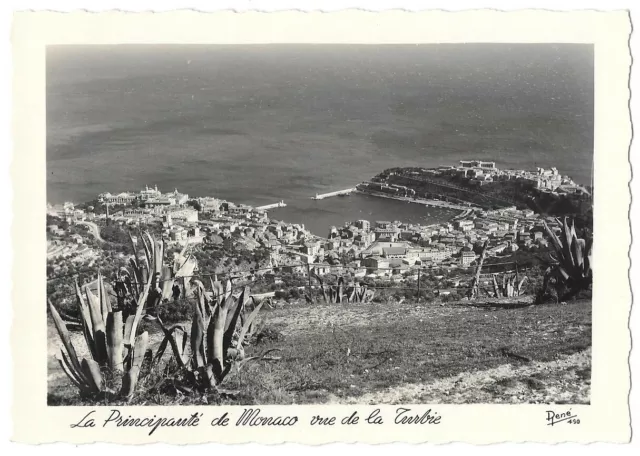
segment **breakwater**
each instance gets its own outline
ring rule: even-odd
[[[255,208],[255,209],[260,210],[267,210],[276,208],[280,208],[288,206],[284,203],[283,199],[282,201],[275,203],[267,205],[260,206]]]
[[[471,209],[470,205],[467,206],[438,200],[430,200],[417,198],[397,196],[376,192],[370,190],[356,189],[358,193],[377,197],[390,199],[410,203],[415,203],[435,207],[447,209],[460,210],[465,211]]]
[[[320,200],[334,196],[347,195],[355,191],[357,189],[355,188],[350,188],[342,190],[321,194],[316,194],[315,196],[311,197],[311,199],[316,200]]]

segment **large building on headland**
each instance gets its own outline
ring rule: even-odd
[[[139,201],[144,207],[156,207],[182,205],[186,203],[189,195],[180,193],[175,188],[174,192],[163,194],[155,187],[152,189],[146,187],[138,193],[128,192],[122,192],[114,195],[108,192],[102,193],[98,195],[98,202],[105,204],[114,204],[127,205],[131,204],[135,201]]]
[[[466,180],[471,184],[480,186],[495,182],[512,180],[520,182],[523,185],[543,191],[567,193],[588,193],[585,188],[576,184],[570,177],[561,175],[554,166],[548,169],[537,167],[535,172],[521,170],[497,169],[495,161],[467,160],[460,160],[458,167],[451,167],[440,169],[443,174],[455,175]]]
[[[98,197],[98,201],[104,204],[121,204],[125,205],[130,204],[138,198],[135,194],[128,192],[122,192],[114,195],[108,192],[104,192],[106,193],[101,193]]]
[[[495,162],[491,161],[469,160],[460,160],[460,166],[463,168],[471,168],[492,169],[496,169]]]

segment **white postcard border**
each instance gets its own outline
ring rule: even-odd
[[[12,348],[14,377],[14,441],[36,443],[60,441],[83,443],[98,441],[128,443],[166,442],[177,443],[221,442],[226,443],[250,442],[275,443],[287,441],[314,444],[333,442],[452,442],[488,443],[510,441],[565,442],[628,441],[630,434],[628,401],[630,336],[628,326],[631,295],[628,278],[630,234],[628,215],[630,168],[627,155],[631,136],[628,78],[631,60],[627,44],[631,27],[627,12],[557,12],[533,10],[510,12],[482,10],[459,12],[432,11],[414,12],[391,11],[378,13],[355,11],[328,13],[281,12],[275,13],[201,13],[186,11],[159,13],[18,13],[15,18],[12,37],[14,57],[14,157],[12,167],[14,198],[13,243],[14,247]],[[212,427],[210,420],[226,411],[236,419],[245,407],[118,407],[124,415],[181,417],[202,412],[201,424],[191,428],[161,428],[150,436],[144,429],[99,427],[79,429],[69,427],[93,409],[85,407],[46,407],[46,345],[44,237],[46,193],[45,138],[45,46],[50,44],[151,43],[335,43],[522,42],[593,43],[595,51],[595,180],[593,330],[593,369],[591,405],[570,406],[581,419],[580,426],[546,426],[546,405],[408,405],[416,411],[432,410],[443,417],[439,425],[413,426],[392,424],[397,406],[261,406],[264,415],[297,415],[300,423],[289,428]],[[308,425],[311,415],[348,416],[357,409],[361,423],[319,429]],[[362,422],[375,408],[380,408],[385,424],[367,424]],[[97,407],[95,415],[104,420],[113,408]]]

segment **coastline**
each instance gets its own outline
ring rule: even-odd
[[[471,207],[467,207],[441,201],[433,200],[416,199],[407,197],[396,197],[379,193],[368,191],[362,191],[356,187],[354,193],[382,198],[390,199],[398,201],[419,204],[425,206],[436,207],[442,209],[457,210],[461,212],[449,219],[454,220],[470,213],[474,209]]]
[[[361,198],[373,197],[372,200],[388,201],[378,215],[362,214],[355,217],[384,220],[388,219],[399,220],[411,224],[416,223],[426,226],[433,226],[460,218],[468,212],[459,207],[454,208],[452,204],[436,201],[432,205],[430,201],[420,200],[402,199],[356,190],[351,193]],[[341,226],[348,221],[352,221],[354,213],[351,218],[345,213],[345,203],[354,204],[348,199],[342,199],[338,197],[323,198],[324,212],[327,212],[327,207],[331,207],[328,213],[332,213],[336,207],[335,203],[339,202],[334,214],[339,216],[340,220],[328,221],[320,229],[314,228],[304,216],[310,216],[306,212],[316,207],[321,201],[311,201],[307,197],[298,201],[294,200],[291,204],[279,205],[265,209],[251,204],[237,203],[224,199],[219,199],[234,206],[251,208],[265,213],[270,221],[279,221],[289,224],[303,224],[314,239],[323,240],[328,239],[325,233],[332,225]],[[442,213],[436,216],[436,220],[416,221],[406,213],[415,214],[422,212],[406,208],[400,202],[411,202],[418,203],[423,207],[433,207]],[[64,209],[66,205],[81,209],[94,203],[96,199],[82,202],[74,201],[68,201],[62,204],[49,202],[47,206],[47,213],[56,216],[68,211]],[[201,196],[199,197],[190,197],[190,199],[217,198],[213,196]],[[305,204],[309,200],[310,207],[298,206],[299,202]],[[393,207],[397,207],[405,216],[400,215]],[[281,211],[292,212],[286,217]],[[96,217],[104,219],[105,215],[101,214]],[[389,204],[392,212],[387,213]]]

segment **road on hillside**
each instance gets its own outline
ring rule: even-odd
[[[86,221],[79,221],[75,223],[78,225],[83,225],[88,227],[91,233],[98,241],[103,242],[107,242],[101,237],[99,228],[95,223]]]

